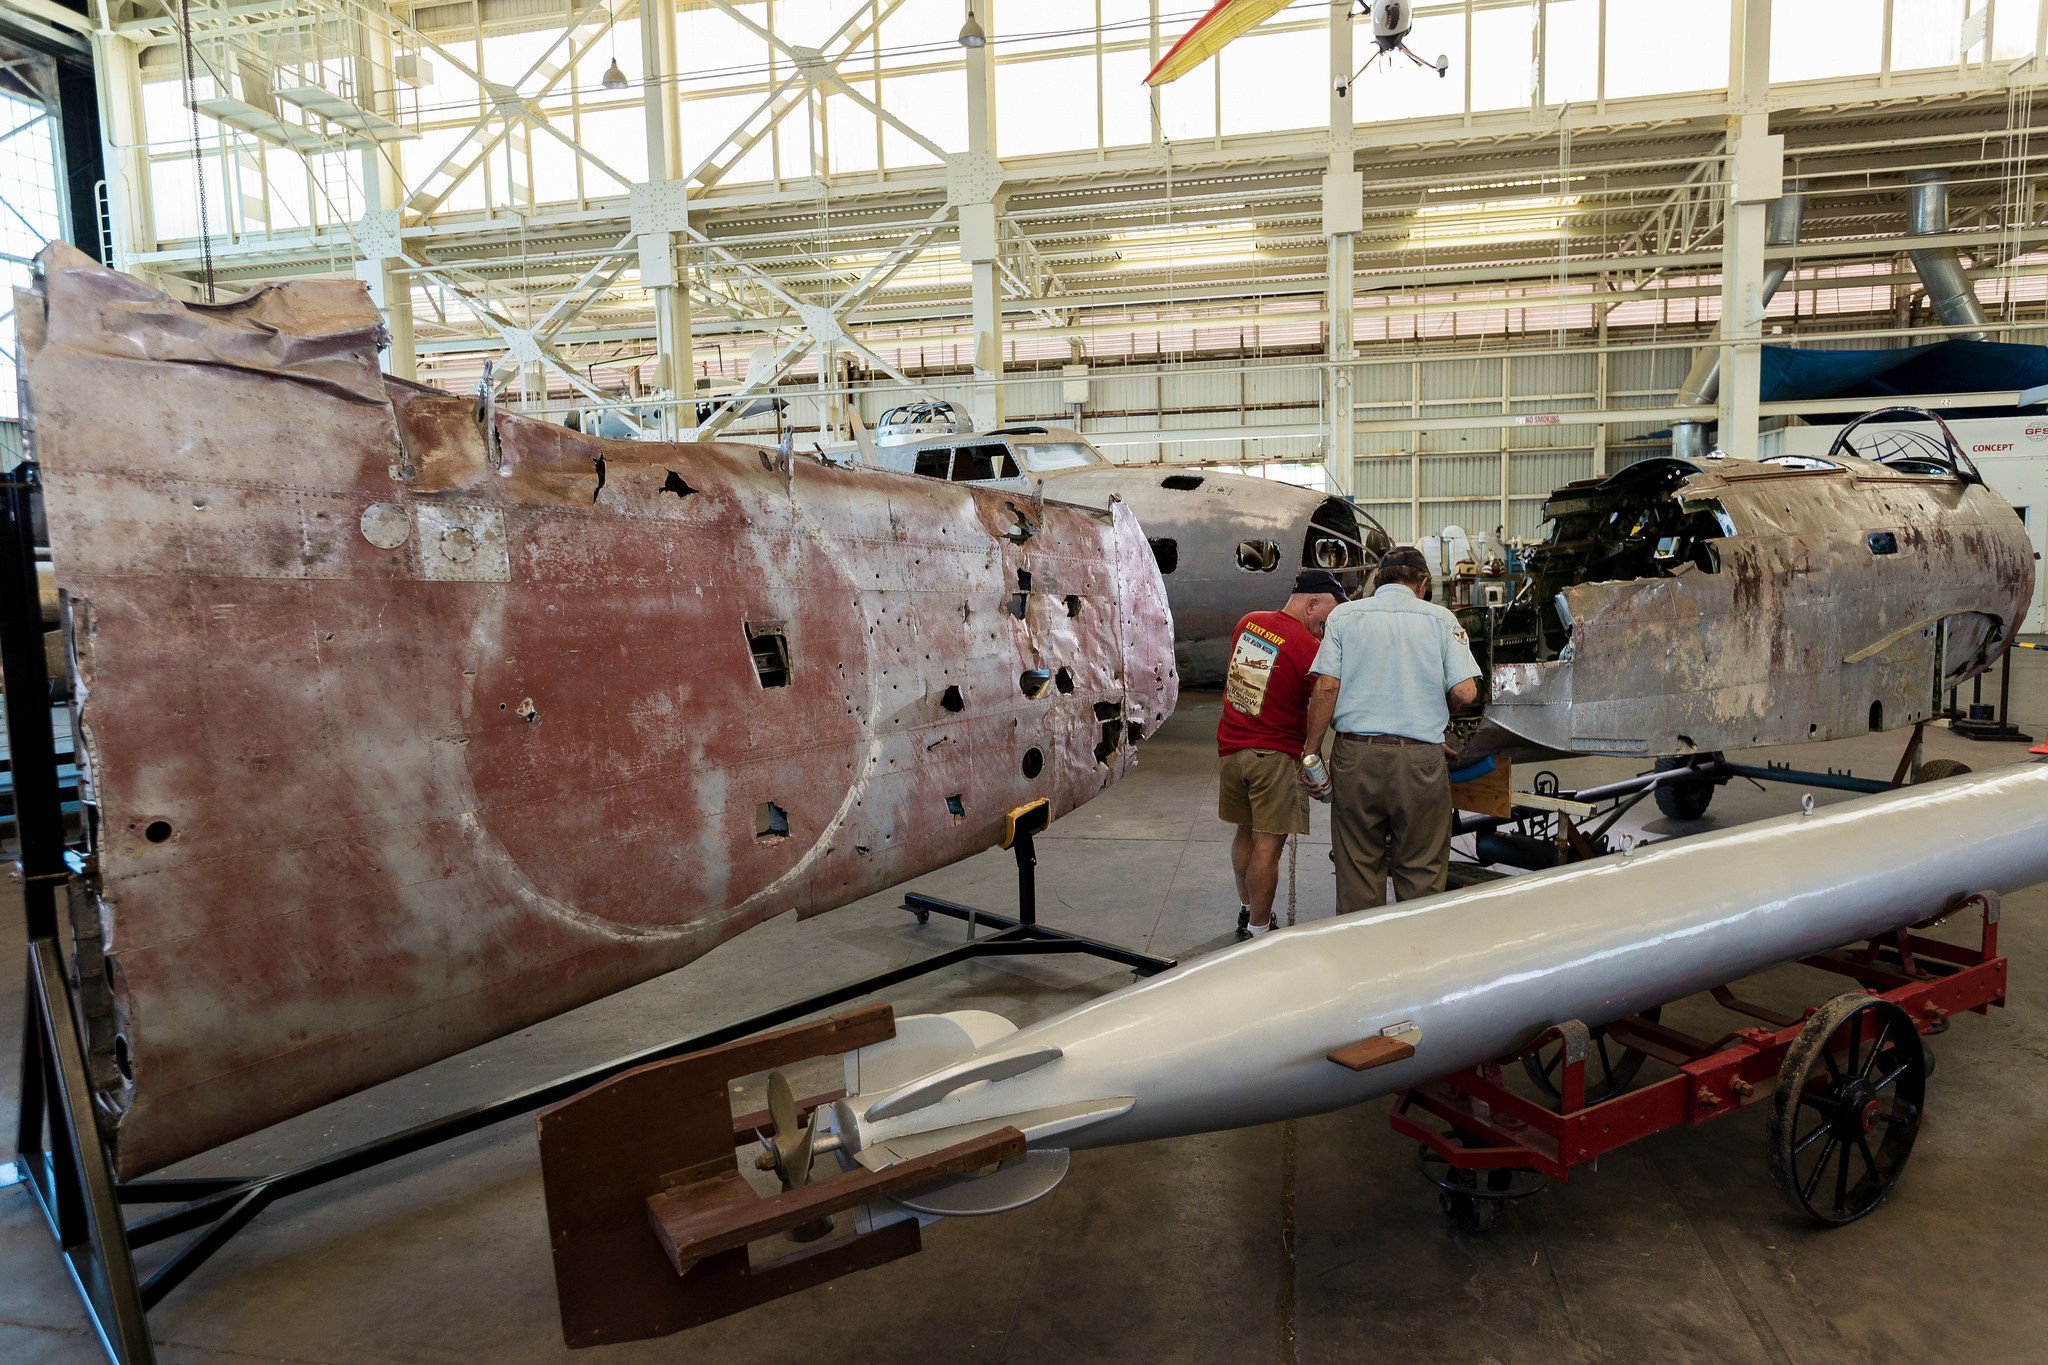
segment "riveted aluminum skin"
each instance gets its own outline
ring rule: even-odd
[[[86,803],[96,819],[95,875],[73,911],[100,919],[108,948],[107,1016],[130,1074],[106,1075],[98,1096],[123,1177],[150,1170],[682,965],[771,915],[822,912],[993,845],[1007,810],[1042,795],[1058,817],[1114,783],[1176,700],[1170,612],[1149,547],[1127,507],[1099,511],[737,446],[607,442],[380,376],[377,315],[359,285],[295,281],[214,306],[185,305],[54,245],[37,295],[22,295],[31,415],[60,587],[70,595]]]
[[[859,1151],[941,1130],[952,1140],[1007,1123],[1052,1130],[1033,1144],[1048,1148],[1093,1147],[1238,1127],[1327,1112],[1511,1053],[1555,1022],[1610,1020],[1805,955],[1920,921],[1976,889],[2007,893],[2048,880],[2048,766],[2034,762],[1908,788],[1544,872],[1290,929],[1224,950],[1003,1037],[960,1061],[888,1091],[841,1102],[841,1127],[856,1127]],[[888,1098],[1013,1055],[1052,1049],[1060,1055],[1034,1068],[877,1121],[858,1117]],[[1328,1053],[1390,1030],[1416,1047],[1413,1058],[1355,1073],[1325,1060]],[[1060,1132],[1061,1114],[1113,1114]]]

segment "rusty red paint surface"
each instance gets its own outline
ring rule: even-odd
[[[147,1171],[678,966],[782,911],[821,912],[991,846],[1007,809],[1045,795],[1059,816],[1113,783],[1176,701],[1171,619],[1151,553],[1134,517],[733,446],[601,441],[387,380],[376,373],[377,314],[357,286],[294,282],[213,307],[183,305],[55,246],[29,326],[28,386],[59,582],[73,599],[79,730],[98,831],[92,898],[111,955],[114,1017],[134,1073],[103,1088],[121,1174]],[[1065,673],[1034,699],[1019,684],[1031,669]]]

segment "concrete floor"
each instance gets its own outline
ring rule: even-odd
[[[2044,1359],[2047,1186],[2033,1168],[2048,1107],[2048,896],[2038,887],[2007,899],[2002,943],[2013,960],[2010,1009],[1961,1020],[1936,1043],[1941,1063],[1914,1158],[1888,1205],[1849,1229],[1818,1231],[1781,1202],[1765,1174],[1763,1114],[1754,1111],[1624,1148],[1572,1182],[1507,1208],[1490,1234],[1455,1234],[1387,1122],[1388,1100],[1292,1123],[1077,1155],[1067,1181],[1040,1203],[1003,1217],[945,1222],[926,1231],[924,1253],[673,1338],[582,1353],[587,1362],[754,1361],[816,1352],[847,1361],[1078,1361],[1784,1362]],[[275,1206],[162,1304],[151,1319],[164,1362],[524,1362],[568,1359],[560,1340],[531,1122],[521,1120]],[[216,1175],[273,1168],[744,1014],[959,941],[961,925],[916,926],[890,893],[800,925],[787,918],[755,930],[684,970],[246,1140],[189,1168]],[[1145,750],[1140,770],[1041,841],[1041,915],[1049,922],[1184,957],[1227,945],[1234,919],[1225,828],[1213,818],[1215,694],[1194,694]],[[0,1188],[0,1362],[92,1362],[100,1357],[26,1188]],[[1126,983],[1127,974],[1070,959],[956,969],[892,995],[899,1012],[973,1007],[1029,1022]],[[1795,810],[1800,788],[1728,786],[1700,825],[1672,827],[1645,802],[1623,826],[1664,837]],[[1770,760],[1888,778],[1903,735],[1767,751]],[[936,894],[1007,909],[1014,889],[1009,855],[991,852],[916,883]],[[1295,914],[1304,921],[1333,913],[1323,810],[1300,850]],[[2026,652],[2015,665],[2015,717],[2038,736],[2048,724],[2048,659]],[[1784,1007],[1839,988],[1791,967],[1751,983],[1754,994]],[[2025,746],[1974,744],[1935,731],[1927,751],[1982,767],[2025,759]],[[20,970],[0,970],[0,1046],[14,1056]],[[1638,770],[1625,760],[1549,764],[1570,787]],[[1668,1017],[1712,1034],[1733,1026],[1709,1002],[1687,1001]],[[20,919],[12,903],[0,908],[0,961],[19,962]],[[0,1073],[0,1112],[14,1112],[13,1063]]]

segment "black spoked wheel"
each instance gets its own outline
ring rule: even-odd
[[[1453,1229],[1465,1233],[1489,1232],[1496,1224],[1501,1206],[1508,1201],[1526,1198],[1540,1192],[1549,1182],[1537,1171],[1517,1168],[1474,1170],[1452,1167],[1442,1156],[1425,1146],[1418,1148],[1417,1165],[1426,1179],[1438,1187],[1440,1206]],[[1459,1138],[1461,1145],[1474,1145],[1470,1139]]]
[[[1703,779],[1661,784],[1654,788],[1653,796],[1659,811],[1668,818],[1691,821],[1703,818],[1713,798],[1715,787],[1713,782]],[[1655,772],[1672,771],[1689,766],[1695,760],[1682,756],[1672,756],[1655,760]],[[1719,758],[1718,754],[1707,757]]]
[[[1823,1226],[1852,1223],[1878,1206],[1895,1185],[1911,1152],[1924,1107],[1927,1066],[1921,1040],[1910,1017],[1898,1005],[1866,994],[1849,994],[1832,999],[1809,1019],[1788,1051],[1771,1102],[1767,1157],[1773,1180],[1787,1200]]]
[[[1589,1030],[1590,1049],[1587,1061],[1585,1101],[1588,1105],[1600,1102],[1624,1091],[1632,1085],[1646,1058],[1643,1054],[1627,1048],[1607,1037],[1605,1025]],[[1562,1101],[1563,1039],[1553,1039],[1542,1048],[1523,1057],[1523,1066],[1531,1082],[1553,1105]],[[1661,1005],[1641,1011],[1640,1018],[1655,1024],[1661,1017]]]

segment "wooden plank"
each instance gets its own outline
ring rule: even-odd
[[[746,1252],[708,1260],[683,1281],[646,1230],[645,1198],[685,1179],[738,1171],[728,1085],[732,1078],[894,1037],[893,1012],[883,1003],[630,1070],[536,1113],[543,1182],[565,1343],[579,1347],[642,1339],[694,1326],[817,1281],[830,1265],[863,1266],[893,1247],[895,1256],[916,1250],[916,1238],[835,1249],[784,1275],[749,1275]]]
[[[1328,1060],[1355,1071],[1362,1071],[1409,1058],[1416,1054],[1413,1046],[1396,1038],[1387,1036],[1374,1036],[1327,1054]]]
[[[732,1122],[733,1142],[736,1148],[756,1139],[757,1133],[772,1129],[773,1121],[771,1113],[765,1109],[735,1116]],[[795,1105],[800,1116],[810,1114],[816,1109],[845,1097],[847,1093],[843,1088],[798,1100]]]
[[[762,1199],[735,1174],[656,1193],[646,1199],[647,1214],[661,1245],[678,1274],[689,1272],[700,1260],[721,1252],[742,1249],[749,1243],[870,1201],[921,1188],[949,1176],[963,1174],[1025,1153],[1025,1138],[1015,1127],[1004,1128],[877,1171],[862,1169]]]

